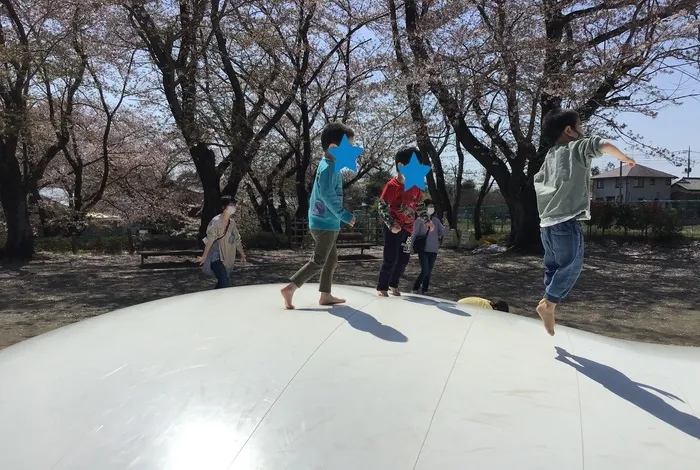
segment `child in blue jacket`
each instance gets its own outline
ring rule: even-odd
[[[333,276],[337,265],[337,242],[341,221],[352,227],[355,222],[355,216],[343,208],[343,183],[341,173],[335,171],[335,160],[327,150],[331,147],[338,147],[345,135],[352,146],[354,139],[354,131],[349,127],[341,123],[330,123],[325,126],[321,134],[321,143],[325,154],[318,166],[310,199],[309,216],[309,230],[315,242],[314,253],[309,261],[291,277],[290,282],[281,292],[286,309],[294,309],[293,296],[296,290],[320,272],[320,305],[331,305],[344,303],[345,299],[334,297],[331,293]]]

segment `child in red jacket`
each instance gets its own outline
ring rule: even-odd
[[[409,261],[411,250],[410,242],[415,220],[419,217],[424,220],[427,228],[432,231],[434,227],[429,220],[425,208],[422,203],[423,193],[419,188],[414,186],[407,191],[404,190],[404,176],[399,172],[397,176],[390,179],[384,187],[379,200],[379,214],[383,221],[384,244],[383,259],[377,285],[377,295],[381,297],[388,297],[389,289],[394,296],[400,296],[399,282]],[[408,147],[399,150],[395,156],[395,162],[398,173],[398,167],[408,165],[414,153],[420,162],[422,160],[420,152],[416,147]]]

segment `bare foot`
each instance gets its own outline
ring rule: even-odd
[[[536,308],[536,310],[543,322],[546,330],[550,336],[554,336],[555,332],[554,330],[555,324],[555,312],[556,304],[543,299]]]
[[[296,290],[296,286],[294,284],[290,284],[281,290],[281,294],[284,300],[285,305],[285,309],[290,310],[296,309],[292,303],[293,295]]]
[[[346,302],[346,300],[341,298],[335,297],[328,293],[322,293],[319,302],[319,304],[323,306],[341,304]]]
[[[401,294],[398,288],[396,288],[390,287],[391,293],[392,295],[397,296],[401,296]]]
[[[387,297],[389,296],[387,291],[377,291],[377,296],[380,297]]]

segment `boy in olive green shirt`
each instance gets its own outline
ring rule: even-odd
[[[545,253],[544,257],[545,271],[545,295],[536,308],[548,334],[554,335],[556,306],[570,293],[582,270],[584,255],[583,231],[580,220],[590,220],[591,160],[606,153],[634,167],[635,162],[612,144],[598,137],[585,137],[582,124],[578,114],[572,110],[559,109],[551,112],[545,117],[542,128],[543,135],[553,146],[548,152],[541,168],[534,178],[534,182],[540,219],[541,237]]]

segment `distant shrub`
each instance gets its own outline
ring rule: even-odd
[[[639,204],[596,203],[591,204],[591,220],[587,222],[589,229],[593,226],[598,227],[603,235],[614,226],[624,231],[624,236],[629,236],[629,231],[634,230],[641,231],[643,236],[650,236],[655,239],[662,240],[672,239],[680,236],[683,228],[680,218],[674,209],[666,210],[658,204],[653,203]]]
[[[495,226],[495,222],[493,218],[487,215],[482,215],[480,219],[480,224],[482,236],[484,235],[488,235],[496,233]]]
[[[651,227],[652,237],[659,240],[668,240],[680,237],[683,227],[675,209],[671,209],[670,211],[660,211],[655,214],[651,221]]]

